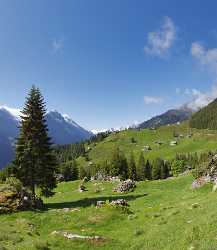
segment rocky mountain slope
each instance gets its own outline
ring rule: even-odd
[[[192,110],[188,109],[172,109],[160,115],[154,117],[138,125],[138,128],[142,129],[149,128],[155,128],[166,125],[171,124],[175,124],[175,123],[184,121],[188,119],[189,119],[192,114]]]
[[[49,130],[50,137],[52,138],[54,144],[68,144],[78,142],[90,138],[93,134],[81,127],[76,123],[69,117],[65,115],[63,115],[56,111],[52,111],[47,113],[46,117]],[[6,164],[13,158],[14,154],[14,150],[15,140],[18,135],[19,131],[18,126],[19,128],[19,110],[7,108],[8,107],[0,107],[0,168]]]

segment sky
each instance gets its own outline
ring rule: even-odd
[[[175,108],[187,103],[189,108],[200,108],[217,97],[217,17],[216,13],[217,1],[184,0],[180,1],[168,0],[161,1],[157,0],[106,0],[36,0],[1,0],[0,5],[0,105],[4,105],[14,108],[23,108],[26,96],[33,83],[40,88],[47,104],[47,110],[57,110],[62,113],[70,115],[72,119],[89,130],[94,129],[114,128],[144,121],[171,108]]]

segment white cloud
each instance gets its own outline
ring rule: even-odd
[[[58,52],[59,51],[63,48],[64,44],[64,40],[62,39],[56,39],[56,38],[52,40],[52,49],[54,53]]]
[[[145,104],[159,104],[163,102],[163,99],[161,97],[151,96],[144,96],[144,100]]]
[[[161,27],[158,31],[149,32],[148,35],[148,40],[147,44],[144,49],[146,53],[154,55],[161,56],[165,54],[170,48],[173,44],[175,40],[176,36],[176,28],[171,18],[167,17],[164,17],[163,23]]]
[[[201,44],[198,42],[193,42],[191,46],[191,53],[193,57],[197,59],[200,63],[200,64],[208,67],[208,68],[216,73],[217,73],[217,48],[207,49]]]
[[[184,93],[189,96],[191,97],[191,101],[190,101],[184,105],[184,106],[193,110],[197,110],[205,106],[206,106],[215,99],[217,98],[217,85],[213,85],[210,91],[204,92],[202,92],[196,89],[186,89]]]

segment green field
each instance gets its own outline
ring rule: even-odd
[[[134,130],[128,130],[117,133],[113,133],[101,142],[94,144],[88,145],[90,149],[88,156],[91,161],[96,164],[101,162],[105,160],[109,160],[115,147],[118,146],[128,157],[132,151],[135,155],[136,159],[138,159],[140,153],[144,148],[144,146],[150,146],[152,150],[144,152],[145,158],[152,160],[158,157],[165,159],[171,159],[175,157],[176,153],[185,153],[204,152],[217,149],[217,132],[210,130],[204,130],[190,129],[187,123],[183,123],[179,125],[174,125],[161,127],[156,130],[145,129],[140,131]],[[170,142],[173,140],[177,140],[178,144],[177,146],[170,146]],[[182,138],[174,138],[174,131],[178,134],[185,136]],[[85,164],[84,158],[81,158],[77,161],[81,164]],[[159,141],[164,143],[160,146],[154,142]],[[190,133],[194,134],[191,138],[187,138],[187,135]],[[131,138],[135,139],[137,143],[131,143]]]
[[[216,219],[217,207],[216,205],[217,199],[216,193],[212,192],[212,187],[208,185],[198,190],[191,190],[192,176],[184,176],[165,180],[141,182],[137,184],[137,188],[132,192],[127,194],[119,195],[112,193],[112,187],[117,184],[106,182],[99,184],[103,190],[99,193],[94,192],[96,182],[89,182],[87,185],[88,191],[83,193],[78,193],[78,181],[58,184],[55,196],[46,200],[46,211],[33,212],[35,211],[22,212],[0,216],[0,249],[18,249],[22,250],[41,249],[100,249],[169,250],[184,250],[189,249],[206,250],[217,249],[217,217]],[[62,236],[52,235],[51,233],[56,230],[65,231],[79,234],[80,235],[95,235],[102,236],[106,239],[102,242],[75,241],[66,239]],[[128,200],[132,214],[128,214],[119,209],[111,207],[97,208],[95,206],[97,200],[110,200],[122,197]],[[78,208],[78,210],[65,212],[62,208]]]

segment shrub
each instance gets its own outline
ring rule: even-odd
[[[173,176],[178,176],[179,174],[184,172],[186,168],[185,167],[185,161],[183,160],[174,160],[171,165],[171,171]]]
[[[5,182],[5,184],[6,184],[12,187],[19,193],[21,192],[22,188],[22,184],[17,178],[13,177],[8,177]]]

